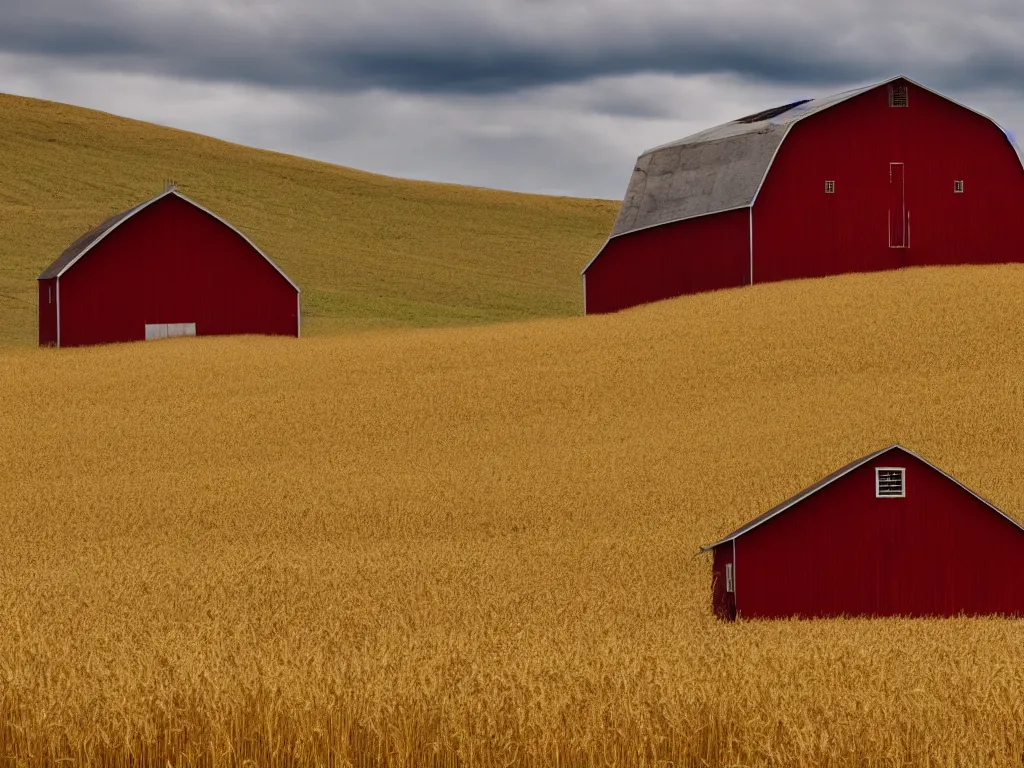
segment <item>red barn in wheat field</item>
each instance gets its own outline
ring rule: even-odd
[[[300,324],[299,289],[263,252],[228,223],[172,189],[125,212],[113,216],[76,241],[38,277],[40,345],[63,347],[160,338],[181,335],[259,334],[299,336]]]
[[[679,295],[764,282],[924,265],[1024,262],[1024,228],[1018,224],[1024,205],[1024,170],[1016,145],[993,120],[901,76],[887,82],[815,100],[796,102],[745,117],[648,151],[638,158],[610,239],[583,271],[585,312],[603,313]]]
[[[713,552],[713,609],[723,619],[754,618],[865,616],[941,616],[993,614],[1024,616],[1024,528],[1000,510],[916,454],[895,445],[852,462],[703,550]]]

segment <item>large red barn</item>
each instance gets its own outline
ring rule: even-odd
[[[751,115],[645,152],[638,158],[610,239],[583,271],[585,312],[602,313],[685,294],[772,281],[925,265],[1024,262],[1024,228],[1018,224],[1024,205],[1024,169],[1016,145],[993,120],[901,76],[886,82],[815,100],[796,102]]]
[[[258,334],[299,336],[300,324],[299,289],[263,252],[231,225],[173,189],[109,219],[71,244],[38,278],[40,345],[65,347],[190,335]]]
[[[723,619],[803,617],[884,616],[1024,615],[1024,528],[987,501],[913,452],[894,444],[849,464],[703,550],[713,552],[712,602],[715,613]]]

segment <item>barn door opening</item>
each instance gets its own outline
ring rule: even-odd
[[[889,248],[909,248],[909,216],[906,208],[905,189],[905,167],[903,162],[890,162],[889,170]]]

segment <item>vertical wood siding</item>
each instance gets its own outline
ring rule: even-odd
[[[888,107],[888,86],[881,86],[795,124],[781,147],[754,207],[754,278],[758,282],[925,265],[1024,262],[1024,229],[1018,225],[1019,212],[1024,208],[1024,171],[1009,140],[994,123],[933,93],[907,83],[909,107]],[[902,229],[889,219],[894,202],[890,171],[891,163],[902,163],[905,205],[908,217],[907,248],[890,248],[891,233]],[[824,194],[824,181],[835,180],[835,194]],[[966,182],[963,195],[953,192],[957,179]]]
[[[733,594],[727,592],[726,585],[726,565],[733,564],[733,548],[731,544],[715,548],[713,553],[712,576],[712,604],[715,615],[722,620],[735,620],[735,605],[733,599]]]
[[[56,279],[38,280],[38,337],[40,346],[57,346],[57,312]]]
[[[644,230],[612,239],[586,272],[586,308],[588,314],[614,312],[629,307],[682,295],[742,285],[749,280],[749,211],[744,208]]]

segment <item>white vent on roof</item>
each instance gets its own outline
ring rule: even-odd
[[[889,107],[907,107],[909,106],[907,85],[891,85],[889,88]]]
[[[884,468],[880,467],[876,469],[876,497],[881,498],[905,498],[905,468]]]
[[[962,194],[964,191],[964,180],[954,180],[954,193],[958,194]]]
[[[825,180],[825,194],[835,194],[835,180]]]

